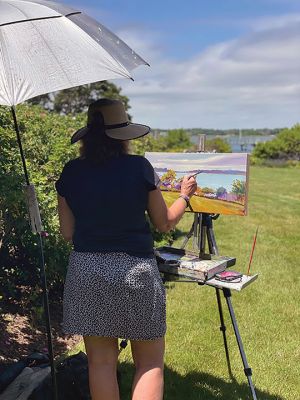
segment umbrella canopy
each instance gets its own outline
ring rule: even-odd
[[[130,71],[139,65],[147,63],[130,48],[118,37],[102,25],[83,13],[61,4],[44,0],[0,0],[0,105],[12,106],[39,95],[51,92],[94,82],[122,77],[131,78]]]

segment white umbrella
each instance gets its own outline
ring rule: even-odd
[[[137,66],[147,63],[130,48],[124,42],[102,25],[86,15],[69,7],[51,1],[39,0],[0,0],[0,105],[12,106],[39,95],[59,90],[99,81],[123,77],[131,78],[130,72]]]
[[[57,399],[57,392],[53,354],[43,248],[43,233],[39,210],[34,187],[30,183],[14,106],[28,99],[47,93],[99,81],[123,77],[132,79],[130,73],[134,68],[142,64],[149,65],[119,38],[102,25],[86,15],[67,6],[55,2],[43,0],[0,0],[0,105],[11,106],[23,167],[26,183],[26,190],[32,227],[33,231],[39,234],[41,254],[41,277],[43,290],[48,344],[50,359],[54,398]]]

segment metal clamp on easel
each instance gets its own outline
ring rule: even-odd
[[[39,233],[43,232],[41,219],[39,207],[36,194],[34,185],[32,184],[28,184],[30,185],[25,185],[24,188],[25,196],[27,204],[29,217],[30,219],[31,229],[33,233]]]

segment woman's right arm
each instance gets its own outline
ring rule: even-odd
[[[174,201],[174,203],[168,208],[164,200],[160,189],[156,189],[149,192],[148,205],[148,214],[152,223],[156,229],[162,232],[167,232],[174,228],[184,214],[187,204],[184,198],[180,197]],[[181,189],[181,194],[189,197],[193,195],[197,188],[197,184],[194,177],[185,176],[182,182]]]
[[[75,219],[71,210],[66,201],[66,199],[58,194],[58,211],[60,226],[60,231],[64,239],[69,242],[72,243],[72,239],[74,231],[75,221]]]

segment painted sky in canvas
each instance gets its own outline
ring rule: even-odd
[[[152,152],[150,153],[146,153],[146,158],[157,168],[162,168],[167,167],[179,171],[191,171],[201,169],[206,169],[225,170],[238,170],[246,174],[246,166],[247,154],[239,153],[170,153]]]

